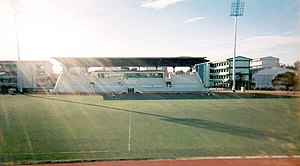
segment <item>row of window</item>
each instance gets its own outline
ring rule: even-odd
[[[0,70],[0,77],[3,76],[17,76],[17,73],[13,71],[8,72],[4,71],[1,72]]]
[[[212,76],[211,74],[210,79],[229,79],[229,75],[222,75]]]
[[[218,73],[225,72],[229,72],[228,69],[218,69],[216,70],[210,70],[210,73]]]
[[[15,64],[0,64],[0,69],[16,69],[17,67],[17,65]],[[36,68],[39,69],[40,69],[44,70],[45,68],[45,66],[43,65],[38,64],[37,66],[36,64]]]
[[[210,67],[214,67],[223,66],[229,65],[229,63],[227,62],[221,62],[223,63],[219,63],[211,64]]]
[[[98,73],[98,78],[115,78],[119,79],[130,78],[162,78],[164,77],[163,75],[165,74],[161,73]]]
[[[17,68],[16,64],[0,64],[0,69],[16,69]]]
[[[17,83],[17,79],[15,78],[0,78],[0,84],[7,83]]]
[[[213,85],[222,85],[227,86],[229,84],[223,81],[213,81],[213,83],[212,81]]]

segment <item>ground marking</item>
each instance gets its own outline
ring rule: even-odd
[[[23,153],[7,154],[0,154],[0,156],[12,156],[27,155],[48,155],[63,154],[84,154],[99,153],[119,153],[123,151],[107,151],[101,150],[99,151],[70,151],[54,152],[45,152],[37,153],[39,152],[35,153],[36,152],[28,153]]]
[[[132,113],[131,110],[132,109],[131,106],[131,101],[129,101],[129,118],[128,133],[128,151],[132,150],[131,149],[131,125],[132,121],[131,114]]]

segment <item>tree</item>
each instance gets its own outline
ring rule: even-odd
[[[250,89],[250,84],[251,86],[252,82],[248,80],[246,80],[246,76],[242,73],[241,72],[237,72],[235,75],[235,89],[237,90],[242,88],[240,87],[243,87],[247,89]],[[230,78],[224,83],[229,84],[230,89],[233,85],[233,82],[232,77],[228,77]],[[255,86],[255,82],[254,85],[252,86]]]
[[[285,67],[287,69],[296,70],[295,66],[293,65],[286,65],[282,66]]]
[[[300,87],[300,61],[299,60],[294,63],[294,64],[296,71],[296,87],[295,85],[296,89],[298,89],[299,91]]]
[[[300,70],[300,61],[299,60],[294,63],[295,70],[299,72]]]
[[[186,73],[182,70],[174,72],[177,74],[184,74]]]
[[[299,71],[300,69],[300,61],[296,61],[296,63],[295,61],[293,65],[282,65],[282,67],[284,67],[288,69]]]
[[[245,87],[245,82],[246,84],[245,77],[241,72],[237,72],[236,75],[236,85],[237,89],[240,89],[241,87]]]
[[[285,86],[286,90],[289,90],[290,86],[291,87],[295,88],[297,84],[297,77],[295,73],[293,72],[284,72],[286,73],[278,74],[272,81],[272,85],[275,86]]]

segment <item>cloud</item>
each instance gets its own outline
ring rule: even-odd
[[[240,41],[240,47],[242,48],[246,48],[250,50],[262,50],[275,48],[279,46],[292,44],[299,43],[300,41],[300,40],[297,36],[287,35],[264,35],[260,36],[254,36]]]
[[[188,19],[183,22],[187,23],[191,23],[199,20],[205,19],[205,17],[195,17]]]
[[[162,9],[170,5],[175,4],[186,0],[156,0],[154,1],[146,1],[142,2],[141,7],[148,8],[158,9]]]
[[[299,59],[299,55],[300,51],[298,47],[300,43],[300,37],[291,32],[286,32],[266,35],[244,36],[239,36],[237,40],[237,55],[245,56],[251,58],[256,58],[268,55],[279,57],[281,62],[286,63],[291,63]],[[193,43],[196,44],[189,48],[184,48],[185,55],[194,56],[203,56],[212,61],[218,60],[225,59],[232,56],[233,52],[233,37],[227,37],[223,38],[213,38],[210,40],[201,40]]]

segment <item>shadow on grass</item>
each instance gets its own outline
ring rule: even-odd
[[[210,121],[205,120],[201,119],[187,118],[184,119],[180,118],[168,118],[166,119],[162,119],[166,121],[184,125],[214,131],[220,132],[232,135],[239,136],[256,139],[260,139],[273,138],[285,141],[292,142],[294,142],[293,141],[286,138],[287,135],[280,134],[280,137],[278,132],[276,135],[275,133],[263,130],[260,130],[249,128],[227,124]]]
[[[98,104],[93,104],[75,101],[73,101],[62,99],[51,98],[40,96],[26,95],[29,97],[38,98],[47,100],[51,100],[64,102],[77,104],[90,106],[104,108],[109,109],[126,112],[130,112],[136,114],[149,116],[156,117],[164,121],[165,121],[177,124],[189,126],[208,130],[215,131],[232,135],[236,136],[240,136],[249,138],[258,139],[266,139],[273,138],[292,143],[296,143],[294,141],[287,138],[288,135],[283,133],[275,133],[263,130],[261,130],[249,128],[222,123],[200,119],[190,118],[175,118],[173,117],[156,114],[142,112],[125,109],[106,106]]]

